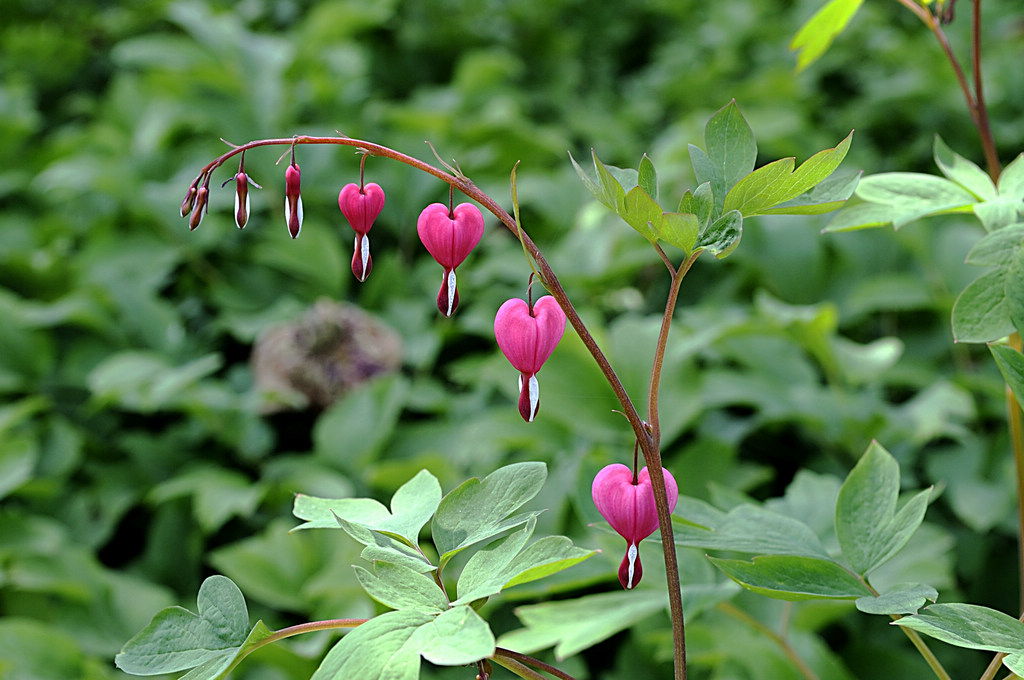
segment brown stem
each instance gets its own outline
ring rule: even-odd
[[[973,115],[980,135],[988,169],[990,176],[994,182],[998,181],[1001,170],[1001,166],[993,139],[983,92],[983,83],[981,69],[981,0],[973,0],[972,25],[972,65],[975,90]]]
[[[497,647],[493,656],[495,660],[499,657],[508,658],[544,671],[553,676],[562,680],[575,680],[575,678],[567,673],[553,666],[533,657],[508,649]]]
[[[659,390],[665,352],[667,347],[667,341],[680,287],[683,279],[699,255],[701,251],[694,251],[680,266],[677,270],[669,265],[671,275],[669,291],[655,352],[648,394],[648,421],[655,447],[660,448]]]
[[[540,673],[520,662],[511,658],[495,654],[492,659],[495,663],[511,671],[520,677],[526,680],[547,680]]]
[[[566,314],[568,320],[595,361],[619,402],[638,440],[651,476],[663,547],[671,617],[673,625],[675,680],[686,680],[684,620],[677,559],[659,449],[617,375],[585,325],[546,259],[524,229],[518,228],[513,217],[495,201],[461,173],[448,173],[413,157],[375,143],[344,137],[317,137],[301,135],[296,137],[258,140],[233,148],[212,161],[201,170],[200,177],[210,173],[236,154],[255,147],[276,145],[331,144],[355,147],[373,155],[392,159],[436,177],[473,199],[494,215],[518,238],[536,263],[541,280]]]

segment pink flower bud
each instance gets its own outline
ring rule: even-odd
[[[199,181],[202,179],[202,175],[201,175],[194,179],[190,186],[187,194],[181,205],[180,213],[183,218],[189,215],[195,204],[197,198]]]
[[[646,466],[641,470],[635,481],[631,469],[621,464],[611,464],[599,471],[592,484],[592,498],[599,512],[627,542],[627,551],[618,570],[619,581],[625,589],[632,589],[640,582],[643,572],[638,547],[641,540],[651,535],[658,527],[657,513],[650,475]],[[664,477],[670,513],[674,509],[678,500],[678,486],[671,473],[664,468]]]
[[[354,183],[348,183],[339,193],[339,208],[356,233],[352,263],[353,274],[361,282],[366,280],[372,268],[372,259],[370,255],[368,233],[384,206],[385,196],[381,187],[375,183],[366,184],[362,189]]]
[[[437,301],[439,310],[446,316],[451,316],[457,307],[459,302],[455,270],[464,260],[481,239],[484,228],[484,221],[480,211],[474,204],[464,203],[457,206],[450,212],[448,207],[440,203],[435,203],[426,207],[421,213],[417,222],[417,232],[426,249],[444,269],[442,284]]]
[[[521,416],[528,422],[532,422],[539,409],[539,385],[536,374],[555,348],[563,335],[566,323],[566,316],[554,298],[550,295],[542,297],[530,308],[526,301],[518,298],[511,299],[502,304],[496,315],[494,324],[495,336],[500,349],[512,365],[520,372],[519,385],[520,390],[519,409]]]
[[[286,170],[286,188],[285,203],[286,225],[290,234],[293,239],[298,237],[301,230],[303,218],[303,209],[300,191],[300,168],[293,160]]]

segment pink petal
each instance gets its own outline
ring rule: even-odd
[[[375,220],[382,210],[385,202],[385,196],[381,187],[375,183],[365,184],[361,193],[358,185],[349,182],[339,193],[339,208],[357,234],[366,235],[371,228]]]
[[[625,538],[628,543],[638,543],[658,529],[657,513],[649,473],[646,467],[639,473],[636,486],[632,482],[632,471],[627,466],[620,464],[611,464],[602,469],[595,477],[592,487],[592,495],[595,505],[602,516],[607,520],[614,530]],[[678,487],[671,473],[665,470],[665,481],[670,510],[674,509],[678,499]]]
[[[423,244],[437,262],[447,269],[453,269],[463,262],[482,237],[484,227],[483,216],[474,204],[464,203],[456,206],[453,212],[453,216],[449,216],[448,207],[440,203],[435,203],[426,207],[421,213],[417,221],[417,232]]]
[[[564,332],[566,320],[564,313],[552,296],[544,296],[535,303],[532,317],[528,305],[523,299],[513,298],[502,304],[495,317],[495,336],[500,349],[512,365],[523,374],[531,375],[537,373],[556,347]]]

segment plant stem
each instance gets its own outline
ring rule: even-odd
[[[257,140],[232,148],[202,168],[199,177],[209,174],[233,156],[255,147],[277,145],[330,144],[354,147],[372,155],[394,160],[436,177],[479,203],[496,217],[518,238],[537,265],[537,270],[542,282],[565,313],[568,320],[595,361],[619,402],[639,444],[651,477],[665,561],[667,585],[673,629],[675,680],[686,680],[685,632],[678,566],[659,448],[614,370],[582,320],[546,259],[526,232],[504,208],[459,171],[446,172],[415,158],[378,144],[346,137],[317,137],[300,135],[295,137]]]
[[[655,447],[660,448],[659,388],[668,337],[680,287],[683,279],[699,255],[701,251],[695,251],[676,270],[668,263],[671,276],[668,296],[657,342],[651,374],[648,397],[648,422]],[[659,246],[658,251],[663,253]]]
[[[904,626],[898,626],[907,636],[918,650],[934,673],[940,680],[951,680],[951,678],[944,668],[941,663],[916,631]],[[900,618],[893,616],[894,620]]]
[[[763,633],[774,641],[802,675],[809,680],[820,680],[814,672],[797,654],[787,640],[763,623],[729,602],[725,602],[716,606],[719,610],[740,620]]]
[[[505,658],[511,659],[534,667],[544,671],[562,680],[575,680],[575,678],[567,673],[553,666],[533,657],[517,652],[508,649],[497,647],[492,658],[496,661],[499,656]]]
[[[272,643],[293,636],[313,632],[345,628],[354,628],[364,623],[369,619],[335,619],[310,622],[296,625],[274,631],[272,634],[260,642],[258,646]]]
[[[1009,431],[1014,460],[1018,506],[1018,557],[1019,577],[1018,581],[1020,609],[1024,613],[1024,426],[1021,409],[1010,386],[1006,384],[1005,393]],[[1009,345],[1018,351],[1022,351],[1022,339],[1020,333],[1016,332],[1009,337]]]
[[[513,658],[495,655],[491,658],[495,663],[513,672],[518,676],[527,680],[547,680],[540,673]]]

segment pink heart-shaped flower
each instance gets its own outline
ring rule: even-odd
[[[382,210],[385,202],[385,196],[381,187],[375,183],[366,184],[362,189],[354,183],[348,183],[339,193],[339,208],[355,232],[354,251],[351,266],[354,275],[361,282],[365,281],[372,269],[372,258],[370,254],[368,234],[376,218]]]
[[[599,512],[627,542],[627,552],[619,568],[619,579],[624,588],[631,589],[639,583],[643,573],[638,550],[639,542],[658,529],[657,511],[649,473],[646,467],[641,470],[634,485],[632,470],[623,464],[611,464],[599,471],[592,484],[592,497]],[[678,500],[678,486],[671,473],[665,468],[664,477],[670,512],[674,509]]]
[[[534,419],[539,408],[539,387],[536,374],[554,350],[563,335],[566,323],[566,316],[554,298],[549,295],[542,297],[530,308],[526,301],[518,298],[511,299],[502,304],[496,315],[494,324],[495,336],[500,349],[513,366],[520,372],[520,389],[519,410],[525,421],[530,422]]]
[[[421,213],[417,221],[417,231],[421,241],[433,258],[447,270],[453,270],[462,263],[481,239],[484,229],[484,220],[480,211],[474,204],[466,203],[458,205],[450,214],[448,206],[439,203],[435,203],[426,207]]]

